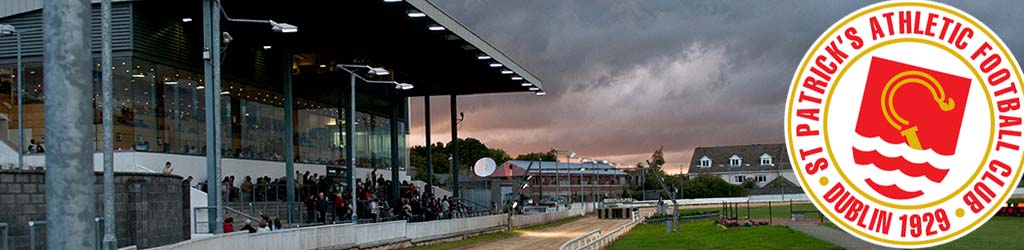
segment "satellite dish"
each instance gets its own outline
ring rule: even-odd
[[[475,174],[481,177],[487,177],[494,173],[496,169],[496,164],[494,160],[488,157],[484,157],[475,162],[474,169]]]

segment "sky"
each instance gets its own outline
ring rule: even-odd
[[[784,143],[783,111],[789,85],[797,65],[816,38],[836,21],[869,3],[850,1],[754,1],[614,0],[432,0],[435,4],[542,80],[547,96],[520,93],[459,96],[457,108],[466,115],[459,130],[459,138],[474,137],[491,147],[503,148],[513,157],[522,153],[560,149],[572,150],[582,157],[633,165],[649,158],[655,149],[663,146],[668,173],[685,172],[695,147],[768,143]],[[993,29],[1012,50],[1024,54],[1024,32],[1016,30],[1024,17],[1024,3],[1005,1],[947,2],[972,15]],[[450,141],[449,97],[432,97],[432,139],[436,142]],[[423,98],[413,98],[409,144],[424,145]]]

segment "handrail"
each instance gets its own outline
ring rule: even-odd
[[[226,211],[230,211],[236,213],[245,218],[255,221],[260,221],[261,219],[241,212],[237,210],[227,206],[221,206]],[[206,210],[209,215],[210,211],[216,209],[216,207],[206,206],[200,207],[193,207],[193,214],[198,215],[200,210]],[[198,233],[198,224],[201,222],[197,220],[200,216],[193,216],[192,219],[193,231]],[[208,221],[204,221],[208,224],[216,222]],[[207,217],[209,216],[201,216],[203,217]],[[212,231],[208,233],[213,233]]]
[[[579,247],[593,241],[592,236],[596,236],[599,237],[601,230],[599,229],[595,229],[587,233],[576,237],[568,241],[561,245],[560,250],[580,249]]]
[[[635,225],[643,223],[645,218],[639,215],[639,211],[633,211],[632,214],[633,220],[630,222],[619,227],[618,227],[607,234],[603,235],[592,241],[591,241],[576,249],[604,249],[612,243],[616,241],[619,237],[631,230]]]
[[[8,235],[9,227],[7,223],[0,223],[0,232],[2,232],[2,245],[0,245],[1,248],[2,246],[2,250],[9,250],[9,242]]]
[[[45,221],[30,221],[28,222],[30,241],[30,250],[35,250],[36,248],[35,231],[35,227],[36,225],[40,225],[45,226],[47,221],[43,220]]]

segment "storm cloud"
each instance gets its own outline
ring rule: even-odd
[[[694,147],[707,146],[783,142],[783,111],[789,83],[800,59],[814,40],[833,23],[867,3],[827,1],[647,1],[599,0],[563,1],[535,0],[432,0],[441,8],[543,80],[547,96],[535,96],[530,93],[475,95],[460,97],[458,107],[466,115],[459,136],[478,138],[489,146],[503,148],[512,155],[555,148],[572,150],[582,156],[629,164],[648,159],[654,149],[664,145],[667,164],[671,169],[687,168]],[[947,3],[970,13],[993,29],[1015,51],[1023,51],[1024,36],[1016,29],[1024,9],[1018,2]],[[432,140],[445,142],[450,140],[448,97],[433,97],[432,102]],[[413,98],[410,145],[422,145],[424,132],[422,98]]]

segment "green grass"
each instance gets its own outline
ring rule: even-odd
[[[425,250],[431,250],[454,249],[472,245],[474,244],[491,241],[517,236],[529,231],[537,231],[569,223],[582,218],[582,216],[575,216],[544,224],[536,225],[510,231],[502,231],[475,236],[461,240],[430,245],[414,247],[410,249]]]
[[[952,242],[933,248],[932,249],[1020,249],[1024,246],[1022,230],[1024,230],[1024,218],[1018,217],[995,216],[986,223],[969,234]]]
[[[639,225],[608,248],[613,250],[636,249],[840,249],[836,246],[783,226],[761,226],[726,230],[716,225],[710,220],[700,221],[680,224],[680,231],[675,233],[666,233],[662,224],[649,224]]]
[[[790,209],[790,205],[787,203],[772,203],[771,209],[765,204],[752,204],[748,211],[746,204],[740,204],[736,210],[740,219],[745,218],[749,215],[751,219],[760,220],[766,220],[770,217],[774,219],[787,219],[791,218]],[[721,212],[721,207],[717,208],[697,208],[681,209],[680,214],[694,213],[700,211],[708,211]],[[793,204],[792,209],[794,211],[817,211],[817,208],[810,204]],[[805,219],[818,219],[819,213],[805,213]]]

